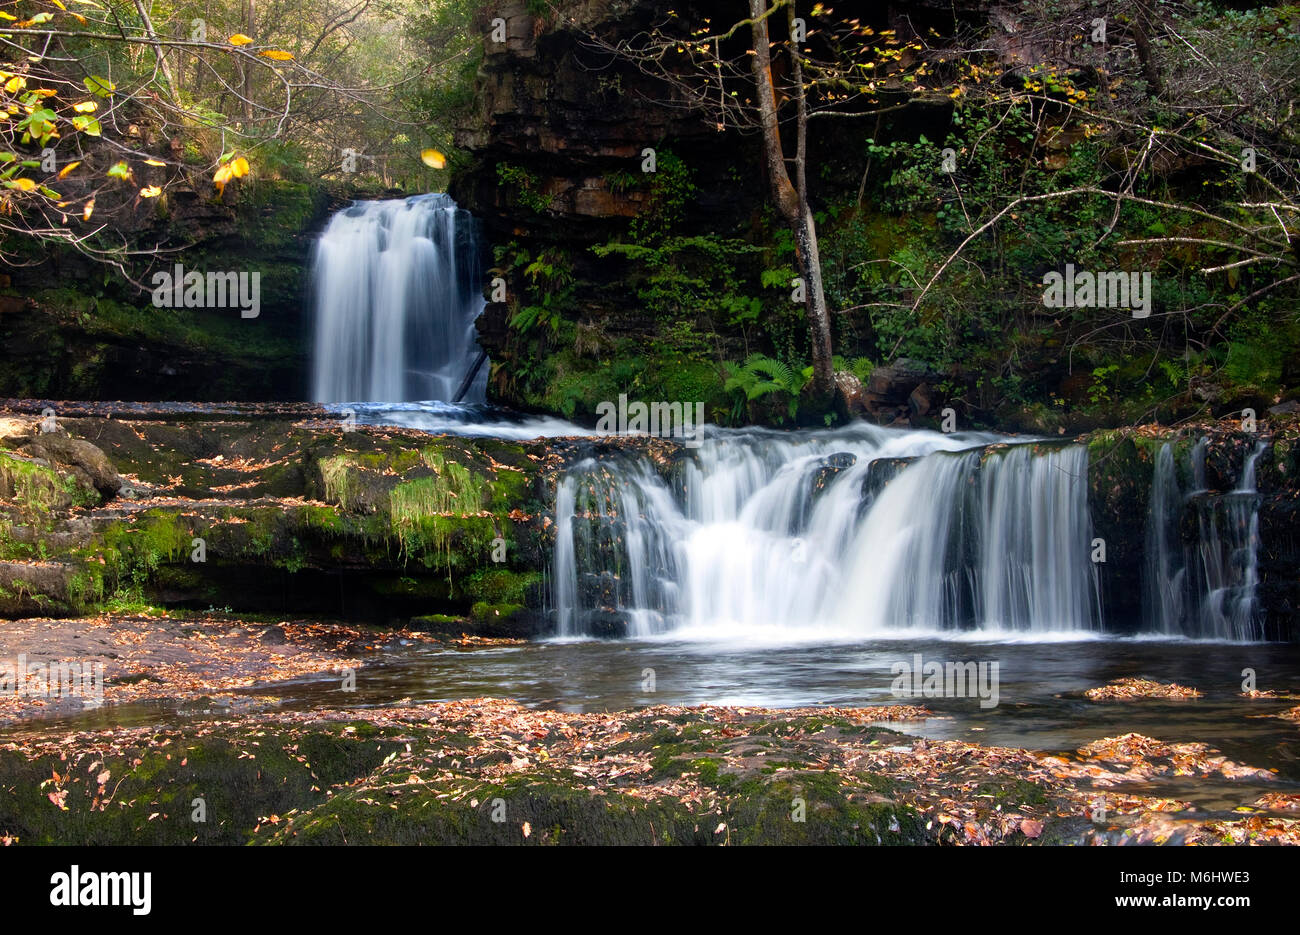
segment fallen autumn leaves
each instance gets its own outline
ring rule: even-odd
[[[772,709],[662,706],[631,712],[582,714],[534,709],[497,698],[365,709],[258,713],[171,727],[85,731],[0,745],[0,835],[15,842],[126,843],[906,843],[1300,843],[1294,796],[1260,796],[1253,785],[1271,774],[1229,761],[1203,744],[1168,744],[1135,734],[1097,740],[1068,758],[954,741],[917,740],[880,726],[928,716],[916,707]],[[1240,785],[1247,805],[1233,814],[1201,813],[1185,802],[1144,794],[1143,783],[1155,775],[1214,775]],[[190,822],[191,803],[202,797],[211,818],[205,825]]]

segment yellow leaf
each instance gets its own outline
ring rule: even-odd
[[[258,53],[260,56],[279,61],[286,61],[293,60],[294,56],[289,52],[278,50],[263,50]]]
[[[61,179],[65,177],[81,164],[79,160],[68,164],[58,173],[58,178]]]
[[[241,178],[249,174],[250,170],[249,164],[245,158],[241,156],[232,160],[229,164],[231,175],[236,178]]]
[[[253,42],[253,39],[241,33],[236,33],[228,38],[228,42],[232,45],[237,46],[242,46]]]
[[[95,200],[92,196],[85,204],[82,215],[83,221],[87,221],[91,218],[95,205]]]
[[[422,151],[421,156],[422,162],[431,167],[437,169],[443,169],[446,165],[446,158],[442,153],[435,149],[427,149]]]
[[[10,93],[14,93],[26,87],[26,79],[21,76],[15,76],[8,81],[4,86],[5,90]]]
[[[150,166],[161,167],[166,166],[166,163],[162,161],[151,159],[144,160],[145,164]]]
[[[68,11],[67,8],[61,0],[51,0],[51,2],[61,10],[67,12],[79,21],[84,26],[87,22],[86,17],[74,12]]]
[[[78,113],[91,113],[97,110],[97,103],[90,101],[83,101],[74,105],[73,110]]]
[[[139,195],[143,198],[149,198],[156,197],[161,194],[160,186],[152,185],[140,189]]]
[[[17,19],[17,17],[4,11],[0,11],[0,18],[9,21],[13,21]]]
[[[225,184],[231,179],[233,172],[230,163],[219,167],[215,173],[213,179],[219,197],[224,191]]]
[[[37,186],[33,180],[26,178],[19,178],[11,181],[10,186],[21,191],[29,191],[34,190]]]

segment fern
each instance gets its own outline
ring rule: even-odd
[[[792,421],[797,414],[799,395],[812,377],[812,367],[802,367],[797,370],[785,362],[756,353],[750,355],[741,367],[728,363],[724,364],[725,377],[724,390],[737,394],[732,414],[738,417],[744,411],[744,404],[774,393],[783,393],[789,396],[788,412]]]

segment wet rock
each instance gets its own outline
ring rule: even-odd
[[[598,638],[615,639],[626,637],[628,633],[628,623],[625,616],[615,611],[603,610],[596,610],[583,615],[583,632]]]
[[[905,457],[903,458],[885,458],[873,460],[861,484],[861,495],[858,508],[859,518],[866,515],[875,500],[888,484],[917,459]]]
[[[618,577],[609,571],[580,574],[578,584],[579,600],[582,606],[616,606],[622,583]]]
[[[932,409],[936,395],[932,387],[927,383],[922,383],[912,390],[908,397],[908,404],[913,415],[919,417],[928,415]]]
[[[868,418],[875,415],[868,403],[868,394],[857,376],[847,371],[836,371],[833,376],[835,387],[835,409],[842,419],[849,421],[860,418]]]
[[[857,456],[848,452],[840,452],[822,458],[819,465],[813,473],[812,486],[812,491],[814,495],[824,490],[834,478],[844,471],[854,466],[857,461]]]
[[[900,358],[891,364],[874,369],[868,381],[868,391],[881,403],[898,407],[907,403],[910,395],[922,384],[938,382],[942,377],[928,365],[918,360],[907,358]]]

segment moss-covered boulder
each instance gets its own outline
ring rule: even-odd
[[[56,417],[53,432],[43,432],[30,417],[27,430],[10,429],[0,455],[0,559],[20,563],[56,558],[62,571],[20,572],[28,599],[0,604],[1,612],[75,613],[120,600],[190,607],[226,606],[246,611],[311,613],[389,623],[429,614],[454,615],[493,635],[533,635],[542,627],[543,449],[538,444],[433,436],[413,431],[359,429],[344,432],[329,423],[270,414],[261,418],[254,407],[250,417],[210,418],[172,414],[139,419]],[[324,416],[304,406],[297,415]]]

